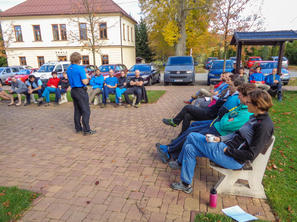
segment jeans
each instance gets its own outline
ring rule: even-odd
[[[103,91],[103,104],[107,104],[106,103],[107,98],[109,98],[109,94],[114,94],[116,93],[116,89],[114,88],[110,88],[106,86],[104,86]]]
[[[66,93],[67,93],[67,89],[60,88],[62,89],[58,88],[57,87],[55,94],[56,94],[55,98],[55,102],[59,102],[60,98],[61,98],[61,94]]]
[[[136,105],[139,104],[140,100],[141,102],[142,94],[142,88],[140,87],[131,87],[133,88],[129,88],[125,91],[124,96],[125,96],[125,100],[128,104],[132,105],[132,103],[130,99],[129,100],[129,95],[132,94],[136,95]]]
[[[27,91],[25,94],[26,95],[27,103],[30,104],[31,102],[31,95],[30,97],[31,93],[30,95]],[[38,90],[33,92],[32,94],[38,94],[39,99],[41,96],[42,98],[42,90],[40,89]]]
[[[124,92],[128,89],[125,88],[116,88],[116,103],[119,103],[119,100]]]
[[[46,102],[49,103],[50,101],[50,93],[55,93],[56,92],[56,88],[48,87],[47,86],[43,92],[42,97],[45,97]]]
[[[188,184],[192,184],[192,180],[194,175],[194,171],[196,166],[196,157],[205,157],[211,160],[217,164],[225,168],[230,169],[240,169],[244,165],[239,163],[231,157],[225,155],[223,150],[228,146],[222,142],[214,143],[216,142],[208,143],[206,140],[204,135],[197,133],[191,133],[187,138],[185,142],[181,152],[178,158],[178,162],[182,164],[181,175],[180,177],[182,181]]]
[[[85,133],[86,132],[90,131],[89,121],[90,117],[90,111],[89,100],[87,92],[84,88],[72,88],[71,91],[71,96],[73,100],[74,110],[74,120],[75,128],[77,131],[81,131],[82,129]],[[81,125],[81,120],[82,122],[83,128]]]

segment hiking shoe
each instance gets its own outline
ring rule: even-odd
[[[94,135],[96,132],[96,130],[90,130],[86,132],[83,132],[83,134],[84,136],[89,135]]]
[[[191,104],[191,102],[189,101],[184,101],[185,104]]]
[[[173,122],[173,119],[164,119],[162,120],[164,124],[169,125],[174,127],[178,126]]]
[[[163,163],[167,163],[170,159],[170,157],[167,151],[165,151],[164,147],[160,147],[165,145],[161,145],[160,143],[157,143],[156,146],[158,152]]]
[[[78,134],[82,133],[82,130],[76,130],[74,131]]]
[[[141,105],[138,104],[134,105],[134,108],[139,108],[140,106]]]
[[[190,185],[187,186],[185,185],[180,181],[181,182],[175,182],[170,185],[171,188],[175,190],[179,190],[184,192],[188,194],[190,194],[192,191],[192,186]]]
[[[181,165],[179,164],[177,160],[173,161],[170,161],[168,164],[170,168],[176,170],[177,169],[181,169]]]

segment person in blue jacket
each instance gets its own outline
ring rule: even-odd
[[[116,104],[121,105],[122,103],[122,95],[127,89],[127,79],[125,71],[122,70],[121,72],[121,76],[118,79],[118,84],[116,90]]]
[[[105,104],[101,107],[104,107],[106,104],[106,102],[110,102],[109,95],[110,93],[114,94],[116,93],[116,89],[118,84],[118,78],[116,77],[114,77],[114,70],[110,69],[109,72],[109,77],[106,78],[104,82],[103,95],[103,104]]]
[[[90,83],[90,84],[92,87],[88,90],[89,100],[90,105],[93,101],[96,95],[99,95],[100,93],[104,94],[102,92],[103,88],[104,78],[101,74],[99,69],[98,68],[95,72],[95,75],[91,78]],[[102,96],[103,98],[103,95]]]
[[[277,95],[278,99],[278,101],[282,101],[282,84],[281,80],[280,75],[277,74],[277,70],[275,67],[272,71],[272,73],[265,78],[265,83],[270,86],[270,89],[268,91],[269,94],[274,97]]]
[[[261,68],[259,65],[257,68],[256,66],[255,72],[252,74],[251,74],[249,78],[249,82],[252,83],[256,84],[257,87],[265,90],[269,90],[269,85],[266,85],[265,82],[265,77],[263,73],[261,72]]]

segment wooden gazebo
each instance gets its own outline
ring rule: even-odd
[[[240,63],[242,55],[242,46],[245,45],[270,45],[275,46],[279,45],[278,68],[278,74],[281,74],[282,63],[282,59],[284,54],[284,50],[285,42],[288,41],[293,42],[291,41],[297,40],[297,31],[290,30],[288,31],[278,31],[256,32],[235,32],[232,38],[230,45],[235,45],[237,46],[237,50],[236,54],[237,58],[236,63],[236,71],[238,72],[240,67]]]

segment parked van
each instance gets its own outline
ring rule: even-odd
[[[54,71],[56,71],[58,73],[58,77],[61,77],[63,72],[67,70],[67,69],[70,64],[70,62],[50,62],[43,64],[39,69],[39,70],[33,74],[35,75],[35,76],[40,78],[42,81],[46,81],[53,76],[50,74]]]
[[[168,85],[170,83],[175,83],[179,82],[186,83],[195,83],[195,66],[198,65],[196,64],[191,56],[171,56],[173,57],[169,57],[164,71],[164,85]]]

